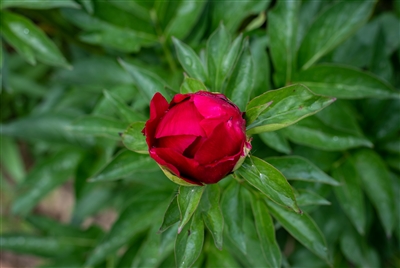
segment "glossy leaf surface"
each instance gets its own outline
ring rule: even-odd
[[[131,75],[140,91],[146,99],[150,102],[155,93],[159,92],[167,99],[169,99],[169,95],[167,93],[165,89],[166,83],[160,78],[155,74],[129,63],[119,59],[119,62],[124,69]]]
[[[278,1],[277,5],[268,14],[269,22],[267,31],[270,39],[269,46],[271,53],[271,59],[276,70],[275,77],[276,84],[282,86],[292,81],[293,72],[296,67],[295,61],[296,59],[296,46],[299,11],[301,3],[298,1]]]
[[[122,136],[122,140],[124,144],[128,149],[138,153],[144,154],[148,154],[148,145],[147,145],[145,137],[141,131],[144,129],[145,123],[146,122],[134,122],[136,123],[132,123],[123,133]]]
[[[159,169],[155,162],[148,156],[144,156],[127,150],[120,153],[97,174],[89,180],[93,182],[96,181],[108,181],[120,179],[130,176],[134,175],[138,176],[137,173],[144,173],[153,171]]]
[[[182,231],[178,235],[175,244],[175,251],[176,267],[190,267],[196,260],[199,256],[203,246],[204,236],[204,225],[200,215],[197,211],[193,216],[190,222],[186,224]]]
[[[124,130],[126,126],[126,123],[103,117],[97,116],[86,116],[79,119],[72,124],[66,127],[66,131],[69,131],[78,135],[89,136],[94,136],[103,137],[111,139],[119,140],[119,136]]]
[[[225,93],[229,99],[235,103],[239,107],[241,111],[244,111],[249,100],[253,89],[254,81],[253,83],[254,77],[253,70],[254,66],[251,54],[248,45],[244,45],[243,51],[239,58],[237,63],[233,71],[229,81],[226,88]]]
[[[66,67],[70,66],[55,44],[45,35],[43,31],[38,28],[30,21],[24,17],[10,12],[2,11],[1,14],[2,35],[29,63],[34,64],[36,63],[36,59],[44,63],[55,66]]]
[[[354,226],[361,235],[365,234],[366,222],[366,212],[364,200],[364,196],[361,185],[361,179],[357,173],[354,162],[350,159],[348,159],[341,166],[333,170],[333,176],[341,185],[335,188],[334,191],[337,198],[344,211]]]
[[[372,11],[376,1],[354,2],[343,1],[335,4],[318,16],[311,26],[304,38],[299,49],[298,58],[299,67],[306,70],[320,58],[346,39],[365,23]]]
[[[159,232],[163,232],[176,223],[180,220],[180,212],[177,199],[177,195],[175,196],[174,196],[167,209],[164,215],[162,224],[159,230]]]
[[[260,240],[264,255],[269,263],[270,267],[281,267],[281,252],[279,247],[276,241],[275,235],[275,231],[273,222],[266,205],[263,200],[252,196],[251,203],[252,208],[258,235]]]
[[[290,185],[287,181],[285,177],[275,168],[271,165],[264,161],[258,158],[252,156],[247,158],[241,167],[236,172],[249,183],[259,190],[269,198],[278,204],[282,206],[287,207],[297,212],[301,212],[297,205],[293,191]]]
[[[320,96],[313,93],[306,87],[302,85],[293,85],[276,90],[269,91],[251,100],[246,107],[247,129],[247,134],[252,134],[277,130],[288,126],[295,123],[303,118],[311,115],[317,112],[333,102],[336,99]]]
[[[316,224],[309,215],[305,213],[301,214],[298,214],[279,206],[268,200],[266,200],[268,208],[271,213],[282,225],[287,231],[301,243],[311,251],[319,257],[328,262],[328,252],[326,242],[323,235],[321,231]]]
[[[181,220],[178,229],[178,233],[180,233],[181,232],[183,227],[187,224],[190,219],[195,212],[198,206],[201,199],[203,193],[206,187],[200,186],[180,186],[179,190],[178,199],[178,204],[181,216]]]
[[[245,254],[246,252],[245,234],[243,228],[243,221],[245,209],[244,206],[244,201],[241,195],[241,190],[240,186],[236,181],[232,181],[224,192],[221,203],[221,207],[224,219],[224,228],[228,234],[228,236],[231,240],[238,248],[242,252]]]
[[[181,94],[193,93],[199,91],[207,91],[207,87],[199,80],[185,76],[183,83],[181,84],[180,91]]]
[[[329,151],[338,151],[363,146],[372,147],[372,143],[367,139],[363,137],[349,135],[348,133],[336,130],[320,121],[317,117],[311,117],[301,121],[294,125],[281,131],[290,140],[295,143],[308,146],[314,148]]]
[[[272,165],[280,171],[282,172],[286,179],[291,180],[302,180],[312,182],[316,182],[328,184],[335,186],[339,186],[339,183],[331,177],[326,174],[311,162],[305,158],[298,156],[286,156],[284,157],[274,157],[266,158],[265,161]]]
[[[317,65],[299,73],[294,79],[296,82],[301,83],[308,87],[313,91],[318,94],[340,98],[351,99],[355,99],[368,97],[383,98],[388,98],[399,97],[399,93],[394,90],[391,85],[372,74],[364,72],[355,68],[337,65],[323,64],[325,65]]]
[[[198,79],[202,81],[206,81],[207,75],[203,65],[199,58],[192,48],[175,38],[173,38],[173,40],[177,53],[177,54],[179,61],[184,69],[190,76],[191,77]]]
[[[361,178],[363,189],[364,187],[366,193],[375,207],[379,217],[387,235],[390,236],[393,230],[395,220],[394,209],[395,199],[393,189],[391,186],[390,176],[383,160],[373,151],[366,149],[357,152],[354,156],[355,163],[357,172]]]
[[[200,205],[201,214],[203,219],[204,223],[209,230],[214,240],[215,246],[221,251],[223,247],[223,237],[224,219],[221,211],[220,204],[220,189],[218,184],[212,184],[207,186],[203,194]]]

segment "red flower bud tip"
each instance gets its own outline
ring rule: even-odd
[[[222,94],[200,91],[195,93],[183,94],[176,94],[169,104],[160,93],[156,93],[150,103],[150,118],[143,129],[149,149],[150,155],[160,166],[169,179],[181,185],[192,186],[216,183],[240,166],[251,148],[250,142],[247,138],[245,132],[246,123],[239,108],[231,102]]]

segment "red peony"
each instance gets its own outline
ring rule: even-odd
[[[173,181],[182,185],[199,185],[216,183],[222,179],[238,167],[251,148],[245,133],[245,121],[239,108],[231,102],[222,94],[200,91],[195,93],[175,95],[169,104],[160,93],[156,93],[150,103],[150,118],[146,123],[143,133],[146,137],[150,155],[161,167],[166,175]]]

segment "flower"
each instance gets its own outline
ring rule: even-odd
[[[142,132],[146,137],[150,156],[157,162],[169,179],[181,185],[193,186],[216,183],[240,166],[251,147],[250,143],[245,134],[245,122],[242,111],[223,94],[200,91],[195,93],[175,95],[170,103],[159,93],[155,94],[150,103],[150,118],[147,122]]]

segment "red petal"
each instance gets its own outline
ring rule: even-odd
[[[168,109],[169,105],[166,99],[161,94],[157,92],[153,97],[150,103],[150,119],[154,119],[158,117],[161,117],[165,112]]]
[[[239,156],[235,156],[237,157],[232,157],[226,158],[212,165],[201,166],[195,171],[201,176],[197,177],[198,180],[207,184],[211,184],[216,183],[228,175],[233,169],[235,165],[239,159]]]
[[[187,101],[178,104],[170,109],[165,115],[160,122],[157,128],[155,135],[156,138],[159,138],[167,136],[182,135],[186,135],[205,136],[205,133],[201,127],[200,122],[204,119],[196,109],[192,101]]]
[[[239,158],[240,153],[233,157],[227,157],[217,162],[210,165],[200,165],[192,159],[188,159],[175,151],[165,148],[155,148],[154,152],[160,160],[161,158],[164,163],[168,163],[168,168],[175,174],[186,181],[200,185],[199,181],[200,182],[208,183],[208,184],[217,182],[223,178],[232,171],[235,165]],[[170,168],[171,165],[174,168]]]
[[[224,157],[236,155],[237,153],[241,152],[243,145],[245,141],[245,135],[242,131],[237,132],[237,127],[230,121],[226,122],[223,122],[217,126],[212,134],[202,145],[196,153],[194,157],[195,160],[202,164],[206,164],[214,162],[224,158]]]
[[[146,137],[146,141],[149,147],[150,149],[154,143],[154,139],[156,128],[160,120],[167,110],[168,108],[168,103],[164,97],[159,93],[157,92],[153,97],[150,103],[150,119],[146,122],[145,127],[142,131],[142,132]]]
[[[225,118],[214,118],[204,119],[204,120],[200,122],[201,127],[202,127],[206,134],[206,137],[210,137],[214,131],[215,128],[220,124],[229,120],[229,118],[227,117]]]
[[[192,183],[195,182],[199,184],[193,175],[198,167],[200,165],[192,159],[188,159],[181,154],[171,149],[167,148],[155,148],[154,151],[158,157],[162,159],[166,163],[171,166],[173,166],[176,171],[173,171],[177,176],[183,179]]]
[[[196,140],[197,136],[189,135],[178,135],[176,136],[170,136],[157,139],[156,143],[156,147],[159,148],[169,148],[174,150],[182,154],[192,143]]]
[[[170,105],[172,106],[177,104],[191,97],[192,94],[176,94],[173,98]]]
[[[233,116],[237,116],[238,113],[240,113],[240,110],[228,101],[227,101],[226,97],[221,94],[214,94],[206,92],[209,94],[196,94],[193,99],[194,99],[194,103],[200,114],[206,118],[219,118],[224,117],[222,118],[227,119]]]
[[[196,140],[183,152],[183,155],[189,158],[194,158],[194,156],[199,149],[206,140],[206,138],[199,136],[198,136]]]
[[[150,157],[151,157],[160,165],[166,167],[173,173],[178,176],[180,175],[180,173],[178,169],[173,165],[158,155],[157,149],[155,148],[151,148],[149,151]]]

